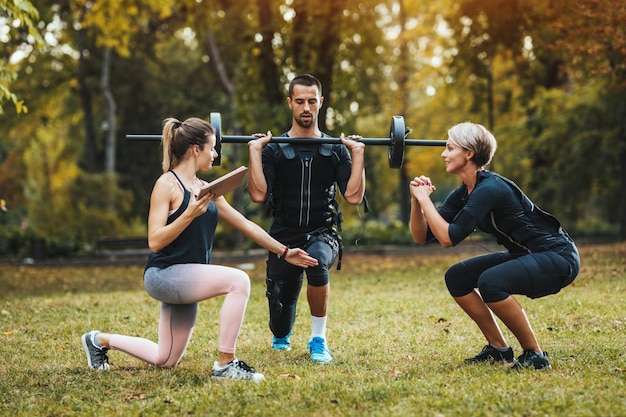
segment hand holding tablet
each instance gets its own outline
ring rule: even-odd
[[[242,166],[222,176],[202,187],[198,194],[197,199],[201,198],[205,195],[210,192],[214,194],[216,198],[229,192],[239,187],[245,176],[248,168],[244,166]]]

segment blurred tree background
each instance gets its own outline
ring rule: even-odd
[[[356,133],[366,137],[388,137],[390,116],[401,114],[412,131],[408,138],[445,139],[448,127],[466,120],[482,123],[495,133],[500,147],[490,168],[514,180],[542,207],[558,216],[573,236],[605,235],[624,240],[626,231],[626,3],[616,0],[580,0],[572,3],[551,0],[333,0],[94,0],[0,0],[0,230],[0,257],[25,256],[34,240],[45,240],[50,257],[90,253],[97,237],[145,235],[150,189],[161,171],[159,142],[125,141],[125,134],[159,134],[163,118],[209,117],[210,112],[221,112],[223,134],[281,133],[290,126],[286,85],[298,73],[314,73],[323,83],[325,103],[321,116],[321,128],[332,135]],[[404,166],[399,170],[388,168],[386,147],[369,147],[366,153],[368,211],[343,204],[345,243],[410,243],[406,224],[409,210],[408,178],[427,173],[438,187],[435,198],[441,200],[458,184],[446,173],[440,158],[441,148],[407,147]],[[225,144],[221,166],[202,176],[210,180],[248,161],[246,145]],[[243,213],[264,225],[263,207],[252,203],[243,189],[227,197]],[[230,230],[220,230],[218,246],[243,248],[248,244]]]

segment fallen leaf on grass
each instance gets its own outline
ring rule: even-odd
[[[300,380],[302,378],[297,375],[293,374],[280,374],[281,377],[291,378],[296,380]]]
[[[397,379],[402,373],[401,371],[397,370],[392,370],[390,374],[391,379]]]
[[[626,369],[622,368],[615,368],[615,372],[626,372]]]
[[[126,396],[125,400],[127,401],[136,400],[142,400],[146,399],[146,398],[145,394],[131,394],[127,396]]]

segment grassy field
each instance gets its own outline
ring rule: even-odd
[[[333,272],[328,337],[335,361],[327,365],[310,363],[305,347],[311,327],[304,293],[300,300],[292,352],[275,352],[269,348],[263,262],[257,262],[251,271],[252,293],[238,345],[238,356],[265,374],[266,380],[260,384],[210,380],[210,370],[217,353],[218,313],[223,299],[212,299],[201,304],[194,336],[180,366],[172,370],[157,370],[119,352],[110,351],[111,371],[107,373],[88,371],[79,336],[92,328],[156,339],[159,305],[142,291],[142,267],[39,267],[0,265],[0,415],[23,416],[101,415],[106,416],[426,416],[626,416],[626,243],[580,247],[583,265],[579,279],[556,295],[536,300],[520,297],[543,347],[550,354],[553,370],[546,372],[509,372],[494,364],[464,365],[462,359],[478,352],[485,344],[478,330],[461,311],[447,293],[442,277],[448,265],[467,256],[463,253],[416,253],[402,256],[382,256],[346,253],[342,270]],[[515,338],[506,333],[518,356],[521,352]]]

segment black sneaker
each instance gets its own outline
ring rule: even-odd
[[[104,348],[99,348],[95,346],[92,342],[92,335],[98,333],[97,329],[84,334],[83,334],[81,338],[82,342],[86,355],[89,368],[95,370],[102,370],[107,371],[109,370],[109,366],[107,353],[108,349],[103,347]]]
[[[510,369],[516,370],[533,368],[536,370],[548,370],[552,368],[549,362],[547,352],[537,352],[530,350],[524,350],[523,354],[518,357],[515,363]]]
[[[465,363],[470,363],[487,362],[485,361],[493,362],[497,362],[512,363],[515,361],[514,357],[514,353],[512,347],[508,347],[506,351],[500,351],[491,345],[489,344],[483,348],[479,354],[473,357],[465,359]]]

